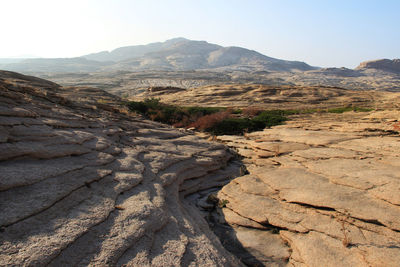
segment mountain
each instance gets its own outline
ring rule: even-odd
[[[6,64],[0,64],[1,69],[24,72],[83,72],[106,71],[120,70],[133,71],[156,70],[178,71],[181,70],[197,70],[201,69],[222,71],[226,70],[263,71],[283,71],[287,72],[312,70],[317,69],[303,62],[282,60],[269,57],[255,51],[239,47],[225,47],[203,41],[195,41],[182,38],[175,38],[164,42],[152,43],[146,45],[128,46],[118,48],[110,52],[106,51],[86,55],[76,58],[29,59],[18,62]]]
[[[360,70],[369,70],[367,69],[378,70],[387,72],[391,72],[395,73],[400,74],[400,59],[392,59],[394,60],[386,59],[378,59],[380,60],[375,60],[363,62],[355,69]]]
[[[183,38],[175,38],[162,43],[154,43],[143,46],[132,46],[119,48],[110,52],[104,52],[82,56],[88,59],[101,61],[106,60],[120,61],[110,67],[114,69],[135,70],[148,70],[152,69],[169,70],[215,69],[220,68],[234,70],[255,70],[278,71],[302,71],[316,69],[303,62],[281,60],[269,57],[252,50],[239,47],[224,47],[204,41],[194,41]]]
[[[128,70],[148,70],[152,69],[165,70],[180,70],[203,69],[211,68],[207,61],[209,54],[223,47],[203,41],[192,41],[180,38],[170,40],[164,43],[161,49],[147,53],[140,57],[132,57],[128,54],[126,54],[127,59],[119,62],[112,68]]]
[[[164,42],[160,42],[152,43],[145,45],[141,45],[121,47],[114,50],[110,52],[106,51],[84,55],[83,57],[90,60],[101,61],[113,61],[115,62],[134,58],[141,57],[148,53],[156,52],[161,50],[169,48],[175,44],[184,41],[189,41],[184,38],[174,38]]]

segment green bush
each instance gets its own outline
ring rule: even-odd
[[[243,112],[243,110],[241,109],[234,109],[233,111],[232,109],[232,114],[242,114]]]
[[[181,121],[186,114],[181,108],[174,106],[170,105],[162,104],[159,99],[152,98],[150,99],[146,99],[140,102],[132,101],[128,103],[128,108],[133,111],[140,113],[146,116],[155,121],[169,124],[173,124],[179,121]]]
[[[265,123],[264,128],[266,127],[270,127],[276,125],[278,125],[287,120],[288,119],[284,116],[289,114],[282,110],[270,110],[268,111],[263,111],[257,116],[252,119],[252,121],[258,125],[261,125],[261,123]]]
[[[132,101],[128,103],[128,108],[132,111],[138,112],[144,114],[148,109],[148,108],[145,104],[144,102],[140,102]]]
[[[269,127],[280,124],[288,119],[283,115],[285,112],[278,110],[273,110],[269,111],[264,111],[259,114],[251,119],[247,118],[227,118],[218,123],[212,127],[207,129],[206,130],[216,135],[224,135],[222,134],[231,135],[236,135],[243,134],[246,132],[250,132],[263,130],[264,128]]]
[[[251,120],[246,118],[226,118],[212,127],[205,130],[215,135],[237,135],[242,134],[247,131],[251,128]]]
[[[210,115],[221,111],[226,110],[226,108],[216,107],[187,107],[183,109],[185,109],[189,115],[197,116],[201,116]]]
[[[161,106],[158,110],[154,110],[155,115],[153,118],[153,120],[163,123],[172,124],[174,124],[182,120],[186,115],[186,113],[179,108],[174,106]]]

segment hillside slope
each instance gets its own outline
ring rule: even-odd
[[[378,59],[380,60],[375,60],[363,62],[355,69],[358,70],[364,70],[371,69],[383,71],[397,73],[395,74],[400,74],[400,59],[392,59],[394,60],[386,59]]]

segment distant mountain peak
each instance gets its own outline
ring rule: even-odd
[[[177,37],[175,38],[169,39],[164,42],[167,43],[175,43],[179,42],[190,41],[190,40],[183,37]]]
[[[255,51],[240,47],[233,46],[225,47],[205,41],[190,40],[182,37],[177,37],[158,43],[152,43],[145,45],[121,47],[105,54],[104,52],[82,56],[88,59],[100,61],[112,61],[117,62],[113,69],[136,70],[147,70],[151,69],[164,70],[179,70],[227,68],[232,70],[239,69],[244,69],[256,71],[302,71],[315,69],[303,62],[288,61],[272,58]]]

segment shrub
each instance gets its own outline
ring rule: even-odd
[[[155,98],[151,98],[149,99],[145,99],[145,100],[140,102],[134,101],[130,101],[128,104],[128,106],[131,111],[135,111],[140,113],[145,114],[150,110],[155,110],[160,109],[161,105],[160,100]]]
[[[189,115],[201,117],[202,116],[213,114],[225,110],[225,108],[217,107],[186,107],[185,109]]]
[[[157,109],[152,109],[150,113],[154,112],[155,116],[152,119],[159,122],[164,123],[170,124],[174,124],[182,120],[185,115],[183,111],[178,108],[174,106],[170,106],[164,105],[166,106],[161,106]]]
[[[144,102],[140,102],[132,101],[128,103],[128,108],[132,111],[134,111],[144,114],[147,110],[148,109]]]
[[[230,116],[230,113],[226,111],[222,111],[208,115],[203,116],[198,119],[194,122],[189,125],[188,127],[193,127],[199,130],[206,130],[210,129],[222,121]]]
[[[246,132],[250,132],[262,130],[267,127],[269,127],[280,124],[287,119],[283,114],[283,112],[278,110],[264,111],[257,116],[251,119],[247,118],[234,118],[230,117],[226,118],[215,124],[211,127],[205,129],[208,131],[216,135],[226,134],[230,135],[234,135],[243,134]]]
[[[232,114],[242,114],[243,112],[243,110],[241,109],[233,109],[232,112]]]
[[[227,118],[217,123],[211,127],[206,129],[209,133],[210,132],[215,135],[237,135],[242,134],[246,131],[247,132],[251,127],[251,123],[250,119],[244,118]]]
[[[254,123],[255,123],[261,127],[261,124],[265,124],[263,128],[281,124],[283,122],[287,120],[286,116],[285,111],[279,110],[270,110],[268,111],[264,111],[262,112],[257,116],[253,118]]]
[[[186,114],[181,108],[174,106],[160,103],[159,99],[152,98],[150,99],[146,99],[141,102],[132,101],[128,103],[128,106],[131,111],[137,112],[149,117],[152,120],[164,123],[170,124],[174,124],[180,121],[182,121]]]

